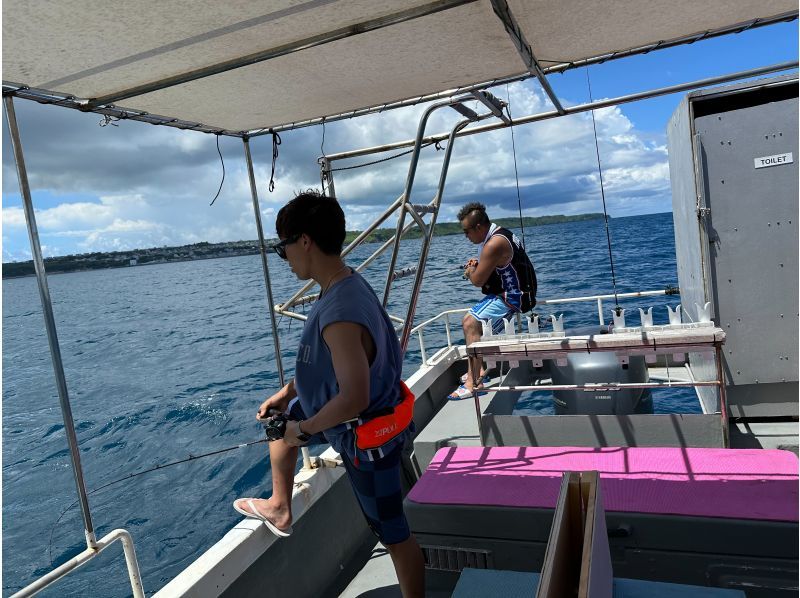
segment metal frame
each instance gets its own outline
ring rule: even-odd
[[[437,195],[431,204],[435,209],[429,232],[421,227],[425,234],[422,253],[427,258],[427,249],[432,235],[452,152],[452,142],[456,133],[471,121],[475,121],[492,116],[491,112],[481,118],[472,111],[464,110],[462,103],[472,97],[460,97],[449,101],[433,104],[427,108],[420,119],[414,144],[406,181],[404,191],[401,197],[400,212],[397,223],[393,249],[391,257],[382,302],[385,309],[387,307],[401,239],[406,211],[414,210],[410,201],[425,130],[429,117],[437,110],[444,107],[453,107],[463,115],[467,115],[467,120],[458,122],[448,136],[451,141],[448,145],[442,167]],[[418,292],[418,285],[424,270],[424,264],[420,259],[418,275],[413,289]],[[413,315],[413,308],[408,312]],[[405,346],[401,345],[404,351]]]
[[[119,119],[135,120],[159,125],[236,137],[254,137],[321,124],[418,104],[503,84],[525,80],[531,77],[531,72],[517,75],[494,79],[439,92],[325,116],[311,118],[269,127],[262,127],[244,131],[231,130],[167,116],[150,114],[144,111],[109,105],[87,108],[89,99],[81,99],[69,94],[33,88],[18,82],[3,81],[3,93],[47,104],[54,104],[73,109],[89,111]],[[591,65],[686,44],[783,22],[790,22],[798,18],[798,11],[791,11],[762,19],[758,19],[636,47],[568,62],[540,58],[540,62],[551,62],[551,66],[540,68],[544,74],[559,73],[575,68]]]
[[[724,447],[730,447],[725,382],[722,367],[721,342],[715,341],[704,343],[698,342],[672,345],[654,346],[648,353],[674,354],[709,351],[713,351],[717,375],[716,380],[696,381],[692,375],[690,381],[673,382],[668,378],[667,382],[627,383],[605,383],[522,386],[495,386],[491,388],[492,392],[508,391],[513,392],[556,390],[612,391],[624,389],[716,386],[718,390],[718,406],[722,430]],[[604,347],[587,347],[580,348],[559,348],[531,353],[526,350],[522,351],[494,351],[489,347],[467,347],[467,357],[473,372],[479,372],[482,360],[490,358],[500,361],[541,361],[547,359],[562,358],[570,353],[610,352],[627,355],[642,355],[642,347],[626,347],[622,346]],[[472,394],[476,411],[479,437],[483,440],[482,415],[479,398],[486,390],[477,389],[478,378],[473,380],[474,386]]]
[[[275,355],[275,359],[278,370],[281,388],[286,384],[275,312],[273,308],[274,304],[267,254],[267,248],[263,232],[258,194],[253,165],[249,144],[249,140],[246,136],[243,140],[245,157],[250,185],[256,226],[259,240],[259,249],[266,288]],[[312,463],[308,447],[301,447],[301,452],[304,469],[312,469]]]
[[[507,4],[506,0],[490,0],[495,13],[501,21],[515,46],[521,58],[529,72],[537,78],[559,114],[564,115],[564,109],[546,78],[546,76],[535,56],[520,27]]]
[[[795,69],[799,66],[797,60],[772,65],[694,81],[656,89],[578,105],[565,108],[565,115],[570,115],[675,93],[695,90],[699,88],[716,85],[778,72]],[[514,119],[510,126],[503,123],[494,123],[464,129],[458,133],[458,137],[477,134],[492,131],[506,127],[532,123],[564,116],[555,111],[548,111]],[[358,157],[410,147],[416,142],[412,139],[387,144],[326,155],[329,161]],[[450,135],[447,133],[439,133],[422,139],[424,145],[444,140]]]
[[[437,191],[432,203],[436,208],[432,215],[428,230],[425,237],[419,258],[418,265],[407,312],[400,340],[401,351],[405,353],[410,338],[414,315],[416,310],[417,302],[432,239],[439,208],[442,198],[455,138],[458,131],[466,125],[469,121],[461,121],[452,129],[445,153]],[[399,250],[399,238],[395,244],[395,251]]]
[[[187,82],[473,2],[476,0],[443,0],[290,44],[87,101],[68,94],[33,89],[22,84],[3,83],[3,97],[33,256],[46,330],[79,501],[84,522],[87,549],[22,590],[14,596],[31,596],[98,555],[116,540],[122,542],[134,597],[144,597],[140,573],[130,533],[119,528],[96,541],[24,158],[12,97],[92,112],[112,119],[129,119],[152,124],[243,138],[281,384],[284,380],[275,313],[285,306],[274,307],[260,211],[248,138],[415,104],[493,85],[528,79],[530,73],[485,82],[419,97],[254,131],[235,131],[111,105],[112,102]],[[492,5],[532,74],[535,74],[556,108],[555,112],[540,113],[511,122],[504,118],[502,123],[464,129],[471,119],[458,123],[450,133],[422,138],[427,117],[436,108],[457,103],[454,99],[428,109],[414,141],[415,150],[404,193],[389,210],[343,252],[343,256],[400,207],[391,266],[383,303],[387,301],[401,236],[408,228],[403,226],[405,212],[414,210],[409,201],[421,144],[450,138],[434,205],[439,208],[453,142],[458,137],[795,68],[798,62],[783,63],[563,109],[544,75],[795,19],[797,11],[567,63],[562,62],[543,69],[534,56],[504,0],[492,0]],[[719,386],[719,404],[727,447],[728,446],[727,405],[719,342],[714,344],[717,381],[666,384],[651,383],[646,386]],[[423,354],[421,326],[411,330],[411,325],[437,211],[426,232],[426,239],[403,332],[404,350],[411,332],[419,331]],[[412,143],[404,142],[323,157],[322,181],[328,180],[329,191],[333,191],[331,161],[407,146]],[[477,390],[473,393],[480,427],[481,416]],[[500,387],[503,390],[528,389],[529,387]],[[304,451],[304,464],[310,468],[310,460]],[[601,297],[596,297],[602,320]],[[564,388],[581,388],[580,385],[563,386]],[[416,223],[424,226],[417,214]],[[451,342],[447,320],[448,344]]]
[[[29,596],[48,586],[97,555],[109,544],[118,539],[122,539],[133,595],[137,598],[144,597],[140,574],[132,540],[126,530],[116,530],[97,542],[91,516],[69,396],[49,289],[41,248],[17,121],[12,96],[4,96],[6,115],[17,171],[20,189],[43,312],[47,336],[73,472],[84,524],[84,530],[87,547],[82,554],[49,573],[20,591],[15,596]]]
[[[428,106],[420,119],[404,190],[386,211],[382,214],[341,252],[341,257],[345,257],[396,211],[399,210],[395,234],[355,269],[360,272],[392,245],[392,251],[382,301],[384,308],[388,305],[389,296],[393,282],[408,275],[415,275],[405,319],[390,316],[393,320],[402,324],[400,335],[401,352],[405,353],[412,332],[411,328],[440,205],[442,199],[455,138],[460,131],[470,123],[501,115],[502,103],[492,97],[481,97],[480,101],[489,107],[489,112],[480,115],[463,106],[462,102],[475,99],[474,96],[463,96]],[[436,194],[429,204],[420,206],[413,204],[410,200],[426,126],[432,113],[443,107],[451,107],[468,117],[456,124],[448,135],[448,142],[443,160]],[[405,233],[416,224],[423,233],[423,243],[416,266],[399,272],[395,270],[399,253],[400,242]],[[318,294],[302,295],[316,284],[312,279],[303,286],[283,304],[273,307],[271,311],[305,321],[306,316],[290,311],[293,307],[311,302],[318,298]],[[320,176],[322,184],[327,185],[329,194],[334,188],[331,164],[333,160],[329,155],[319,158],[321,172]],[[430,222],[426,225],[422,217],[426,212],[431,214]],[[405,221],[406,212],[410,214],[413,221],[406,226]]]
[[[134,598],[144,598],[144,594],[132,537],[125,529],[115,529],[95,543],[93,547],[89,547],[71,559],[11,596],[11,598],[25,598],[36,594],[74,570],[84,565],[118,540],[122,545]]]

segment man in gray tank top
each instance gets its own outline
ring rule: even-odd
[[[344,214],[336,200],[313,192],[306,192],[297,196],[279,211],[275,227],[281,241],[275,245],[275,251],[301,280],[314,279],[320,286],[320,296],[308,314],[297,351],[295,378],[261,404],[256,417],[263,421],[276,412],[288,414],[284,437],[269,443],[273,493],[269,499],[243,498],[234,502],[234,508],[245,516],[260,519],[276,535],[285,537],[291,533],[291,499],[298,447],[310,443],[328,442],[340,453],[352,486],[368,524],[388,550],[393,561],[403,596],[424,596],[424,560],[419,546],[410,531],[403,510],[400,480],[400,457],[403,446],[413,430],[413,424],[398,427],[397,432],[376,448],[363,449],[352,427],[345,423],[358,418],[368,422],[379,414],[392,413],[409,395],[401,390],[402,353],[391,321],[371,287],[359,274],[345,265],[340,256],[345,235]]]

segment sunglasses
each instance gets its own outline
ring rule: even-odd
[[[470,231],[476,229],[478,225],[477,224],[466,228],[462,228],[464,234],[467,235],[468,235]]]
[[[285,260],[287,259],[286,252],[286,247],[291,244],[299,240],[303,233],[297,233],[299,234],[292,235],[283,240],[272,245],[272,247],[275,252],[281,259]]]

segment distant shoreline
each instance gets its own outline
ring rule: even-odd
[[[45,267],[48,274],[57,274],[180,262],[260,254],[258,241],[238,241],[234,242],[214,243],[202,242],[190,245],[132,250],[115,252],[101,252],[45,258]],[[594,213],[570,216],[560,215],[537,217],[523,217],[522,222],[524,227],[531,227],[600,219],[605,216],[601,213]],[[22,262],[11,262],[2,264],[2,279],[8,279],[35,276],[33,260]],[[462,233],[460,223],[436,223],[436,236],[447,236]],[[376,229],[365,242],[370,243],[384,242],[394,235],[395,229]],[[512,228],[519,228],[520,222],[519,218],[501,218],[494,221],[499,225]],[[421,237],[421,232],[417,229],[412,229],[404,236],[404,240],[410,240]],[[346,245],[357,237],[362,231],[348,231],[345,241]]]

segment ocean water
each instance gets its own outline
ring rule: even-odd
[[[260,257],[248,256],[51,276],[49,282],[86,483],[90,489],[153,466],[262,438],[264,432],[254,418],[257,405],[279,386]],[[3,281],[3,460],[2,469],[3,595],[9,595],[85,549],[82,519],[77,504],[58,517],[77,499],[35,278]],[[239,496],[267,496],[272,485],[265,444],[261,444],[171,467],[116,484],[89,496],[97,538],[120,526],[132,533],[147,595],[154,593],[214,543],[241,519],[230,503]],[[604,224],[601,220],[526,228],[525,237],[537,270],[540,299],[610,293],[612,288]],[[610,220],[618,292],[654,290],[677,285],[671,213]],[[418,323],[444,310],[469,306],[480,298],[479,291],[461,279],[458,268],[476,249],[462,236],[435,238],[415,319]],[[87,565],[58,582],[41,595],[122,597],[130,594],[121,547],[117,544]],[[595,302],[536,309],[543,316],[563,313],[567,327],[597,323]],[[299,285],[282,260],[269,256],[275,301],[285,301]],[[282,318],[279,328],[285,370],[291,375],[302,322]],[[654,307],[655,323],[667,323],[667,306],[679,303],[677,295],[620,301],[637,324],[637,307]],[[656,412],[698,412],[691,390],[674,394],[653,393]],[[403,279],[394,289],[389,312],[404,317],[413,279]],[[388,259],[375,261],[364,274],[378,292],[382,292]],[[403,243],[398,268],[415,264],[419,240]],[[420,362],[417,340],[412,337],[403,373],[410,375]],[[425,336],[428,354],[446,342],[443,325]],[[519,402],[519,410],[541,411],[542,399],[532,396]],[[377,246],[360,247],[349,263],[357,264]],[[453,336],[461,341],[456,317]],[[606,302],[607,321],[614,302]]]

